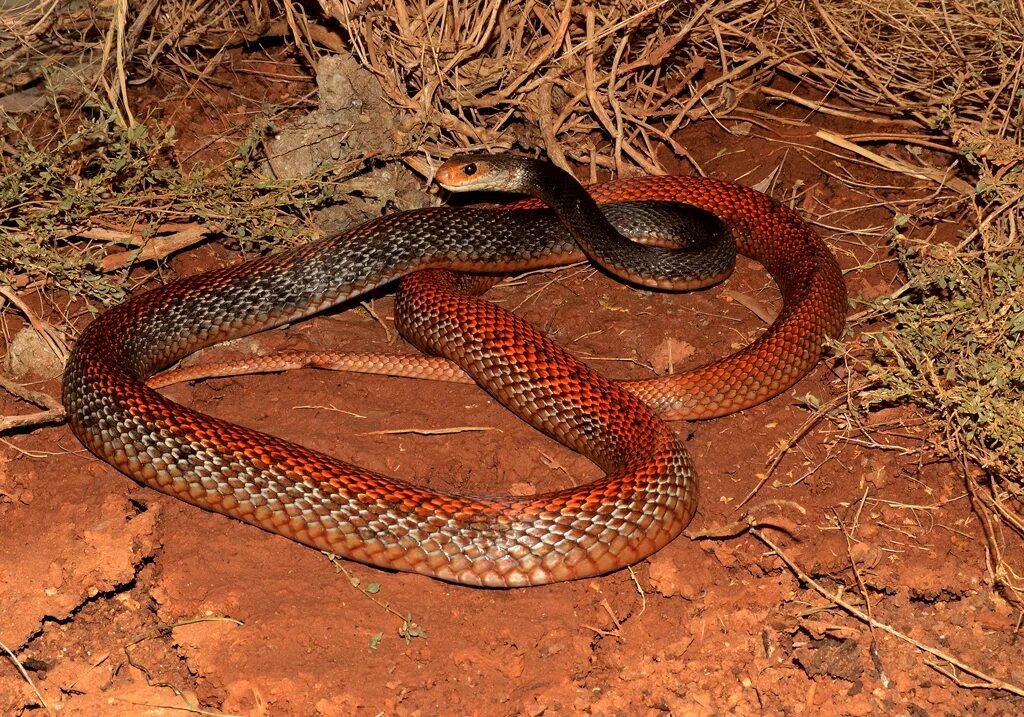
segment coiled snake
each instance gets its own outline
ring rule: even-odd
[[[340,235],[171,283],[140,295],[104,313],[82,332],[66,367],[63,396],[71,428],[89,450],[139,482],[206,509],[223,513],[308,545],[362,562],[466,584],[502,587],[533,585],[602,574],[641,560],[674,539],[694,516],[697,482],[683,446],[661,418],[707,418],[757,404],[791,386],[817,363],[825,337],[839,335],[845,322],[846,289],[831,251],[797,215],[760,193],[731,183],[692,177],[646,177],[582,188],[549,165],[504,154],[451,159],[437,174],[442,184],[455,189],[489,188],[531,192],[550,204],[570,229],[537,203],[523,202],[511,208],[432,208],[382,217]],[[257,431],[224,422],[172,402],[144,384],[149,376],[199,348],[294,321],[405,276],[395,316],[404,336],[420,348],[454,360],[497,399],[539,429],[592,459],[608,475],[592,484],[522,499],[445,495],[380,475]],[[580,260],[571,232],[597,262],[632,281],[657,286],[700,284],[686,279],[690,266],[680,253],[654,247],[634,249],[611,229],[593,203],[684,202],[717,215],[735,238],[737,251],[762,263],[781,288],[783,308],[775,322],[749,346],[728,357],[680,375],[621,384],[602,377],[520,319],[460,290],[460,278],[449,271],[504,273]],[[714,233],[718,224],[694,211],[697,230]],[[648,260],[655,253],[670,261],[669,275]]]

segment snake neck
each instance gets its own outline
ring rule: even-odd
[[[631,242],[620,234],[605,217],[597,203],[575,177],[550,162],[531,161],[522,169],[520,190],[539,199],[551,208],[579,244],[590,254],[595,243],[613,246]]]
[[[588,191],[572,175],[550,163],[527,160],[521,164],[517,162],[508,172],[520,191],[529,193],[549,206],[587,256],[607,272],[635,285],[666,290],[687,290],[706,287],[724,279],[731,271],[735,260],[736,244],[730,229],[720,218],[709,212],[691,205],[672,203],[672,212],[677,220],[665,246],[641,246],[618,230]]]

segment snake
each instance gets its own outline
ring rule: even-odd
[[[791,387],[819,361],[827,338],[839,336],[845,324],[846,290],[840,266],[824,241],[794,212],[758,191],[722,180],[682,176],[645,176],[582,187],[572,176],[548,163],[508,154],[454,156],[437,170],[438,183],[452,191],[493,190],[531,194],[534,198],[503,206],[432,207],[386,215],[338,234],[155,287],[101,313],[79,335],[64,370],[63,401],[71,430],[89,451],[143,485],[332,554],[385,569],[416,573],[464,585],[503,588],[530,586],[603,575],[643,560],[675,539],[693,519],[697,504],[697,478],[685,447],[665,419],[714,417],[755,405]],[[593,461],[606,475],[587,484],[525,497],[450,495],[358,467],[309,448],[181,406],[145,384],[148,377],[200,348],[299,320],[401,279],[395,310],[398,329],[418,348],[455,362],[497,400],[538,429]],[[689,205],[696,233],[729,232],[737,252],[761,263],[779,286],[783,307],[774,322],[747,347],[687,372],[625,384],[603,377],[530,324],[472,293],[473,274],[494,275],[573,263],[587,257],[614,274],[643,286],[676,288],[709,281],[699,253],[632,244],[603,214],[609,207],[626,205],[626,224],[636,224],[636,204]]]

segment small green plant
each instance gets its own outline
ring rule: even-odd
[[[870,317],[885,320],[879,329],[870,329],[860,336],[863,349],[852,356],[855,370],[867,379],[868,385],[854,397],[856,407],[865,412],[891,405],[912,405],[921,410],[944,440],[935,442],[954,458],[960,450],[987,472],[1020,481],[1024,472],[1024,251],[1018,244],[999,250],[987,250],[978,243],[956,246],[915,241],[896,231],[893,240],[896,255],[908,279],[906,290],[896,297],[884,297],[868,303]]]
[[[53,140],[36,141],[12,118],[4,117],[10,151],[0,152],[0,281],[12,286],[59,290],[105,304],[120,302],[124,294],[123,282],[133,263],[128,261],[112,270],[102,262],[111,252],[140,250],[167,225],[197,224],[210,234],[246,251],[260,250],[317,232],[308,213],[337,200],[344,186],[326,174],[301,181],[271,181],[261,174],[258,133],[254,130],[222,165],[184,169],[175,156],[176,133],[173,127],[121,126],[111,111],[94,107],[85,109],[74,123],[60,125]]]

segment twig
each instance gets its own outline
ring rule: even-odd
[[[377,435],[390,435],[413,434],[429,436],[434,435],[445,435],[469,432],[473,432],[494,431],[501,432],[501,430],[495,427],[485,426],[459,426],[455,427],[450,427],[433,429],[423,428],[414,428],[392,429],[364,432],[357,434],[366,436]]]
[[[2,374],[0,374],[0,387],[16,397],[40,407],[48,409],[61,409],[62,405],[60,401],[48,394],[30,389],[11,380]]]
[[[784,551],[756,527],[750,527],[749,532],[768,546],[789,568],[801,582],[809,586],[830,602],[871,627],[882,631],[912,645],[918,649],[936,657],[964,672],[983,681],[982,683],[962,686],[1005,691],[1024,698],[1024,688],[1000,679],[967,664],[945,652],[913,638],[884,623],[880,622],[831,592],[804,572]],[[928,662],[929,666],[935,667],[934,663]]]
[[[31,414],[7,416],[0,419],[0,434],[18,428],[57,423],[63,420],[65,416],[65,411],[60,401],[45,393],[32,390],[12,381],[0,374],[0,387],[20,399],[46,409]]]
[[[11,650],[2,642],[0,642],[0,648],[8,657],[17,670],[32,689],[36,696],[40,704],[51,716],[55,714],[54,710],[49,706],[21,663]]]
[[[21,298],[10,286],[0,285],[0,293],[21,311],[54,355],[60,359],[62,363],[66,362],[68,354],[67,346],[61,333],[48,323],[42,320]]]
[[[181,250],[193,246],[203,240],[212,232],[214,228],[198,225],[187,225],[176,229],[172,234],[151,237],[147,240],[142,239],[139,235],[131,234],[132,243],[142,247],[137,250],[125,251],[107,255],[101,262],[101,269],[105,272],[112,272],[134,263],[164,259]]]
[[[856,144],[839,135],[826,130],[819,130],[814,134],[819,138],[834,145],[841,147],[861,156],[890,171],[905,174],[923,180],[931,181],[954,190],[963,196],[969,198],[974,196],[975,190],[973,186],[961,179],[952,175],[952,169],[943,172],[925,167],[914,167],[905,163],[879,155]]]

